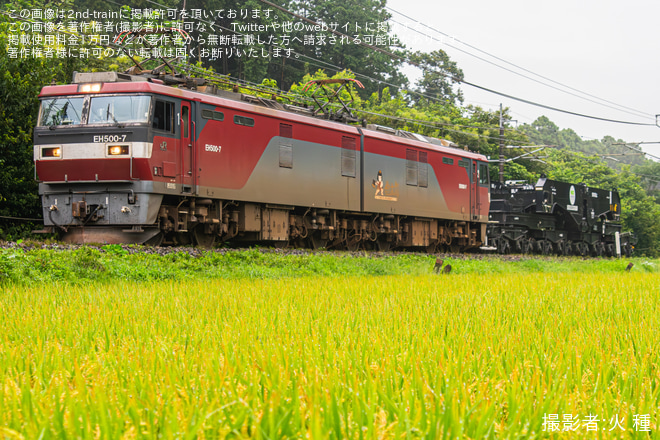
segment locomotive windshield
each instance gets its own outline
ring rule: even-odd
[[[41,111],[38,126],[46,127],[66,125],[95,124],[148,123],[151,104],[151,97],[147,95],[114,95],[112,96],[84,96],[48,98],[41,100]]]
[[[41,106],[42,107],[40,121],[38,125],[43,126],[68,125],[76,125],[81,123],[82,119],[84,97],[58,97],[60,98],[46,99],[42,100]]]
[[[149,96],[99,96],[97,97],[92,97],[88,121],[89,124],[106,123],[146,123],[148,119],[151,100]]]

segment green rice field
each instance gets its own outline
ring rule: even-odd
[[[0,254],[6,280],[0,284],[0,439],[191,439],[256,438],[260,439],[569,438],[657,438],[660,401],[660,278],[654,263],[635,260],[635,269],[625,272],[627,262],[527,261],[525,270],[482,273],[473,261],[452,261],[457,270],[448,275],[434,275],[430,257],[396,257],[408,273],[360,274],[337,272],[278,276],[251,275],[237,262],[238,276],[209,276],[106,280],[113,259],[100,255],[104,270],[93,264],[74,281],[66,277],[65,263],[80,256],[63,255],[60,269],[54,266],[59,254],[44,260],[44,279],[18,280],[29,269],[20,265],[44,255],[17,252]],[[502,267],[506,262],[484,261],[483,266]],[[259,275],[269,263],[252,264]],[[573,270],[547,270],[554,264]],[[101,282],[92,280],[91,272],[98,271]]]

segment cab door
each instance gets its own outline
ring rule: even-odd
[[[471,165],[470,172],[470,216],[471,220],[477,220],[479,215],[479,211],[480,205],[479,201],[478,178],[478,166],[477,161],[473,160]]]
[[[191,116],[191,104],[185,101],[181,103],[180,124],[180,141],[181,187],[183,193],[193,193],[195,182],[195,176],[193,172],[194,163],[193,128]]]
[[[477,162],[477,174],[475,188],[476,186],[476,210],[475,217],[472,219],[479,221],[487,221],[490,201],[490,186],[488,164],[484,162]]]

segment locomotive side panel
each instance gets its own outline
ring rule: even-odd
[[[365,135],[365,156],[364,209],[369,212],[394,213],[452,220],[470,220],[470,181],[467,168],[459,165],[460,157],[447,153],[443,153],[414,145],[402,145],[400,139],[382,135],[377,137]]]
[[[201,125],[197,145],[197,150],[199,165],[199,196],[295,206],[312,206],[348,210],[359,210],[359,153],[356,149],[359,145],[359,136],[356,129],[348,127],[342,130],[302,123],[278,117],[239,111],[226,107],[215,107],[214,115],[222,111],[223,118],[208,119]],[[346,150],[352,151],[351,160],[347,160]]]

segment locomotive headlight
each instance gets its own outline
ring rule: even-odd
[[[95,93],[100,92],[102,84],[100,83],[90,83],[86,84],[83,84],[79,85],[78,90],[79,92],[86,93]]]
[[[129,152],[129,146],[127,145],[109,145],[108,148],[108,155],[114,156],[119,155],[127,155]]]
[[[61,147],[48,147],[46,148],[42,148],[42,157],[53,157],[57,158],[61,157]]]

